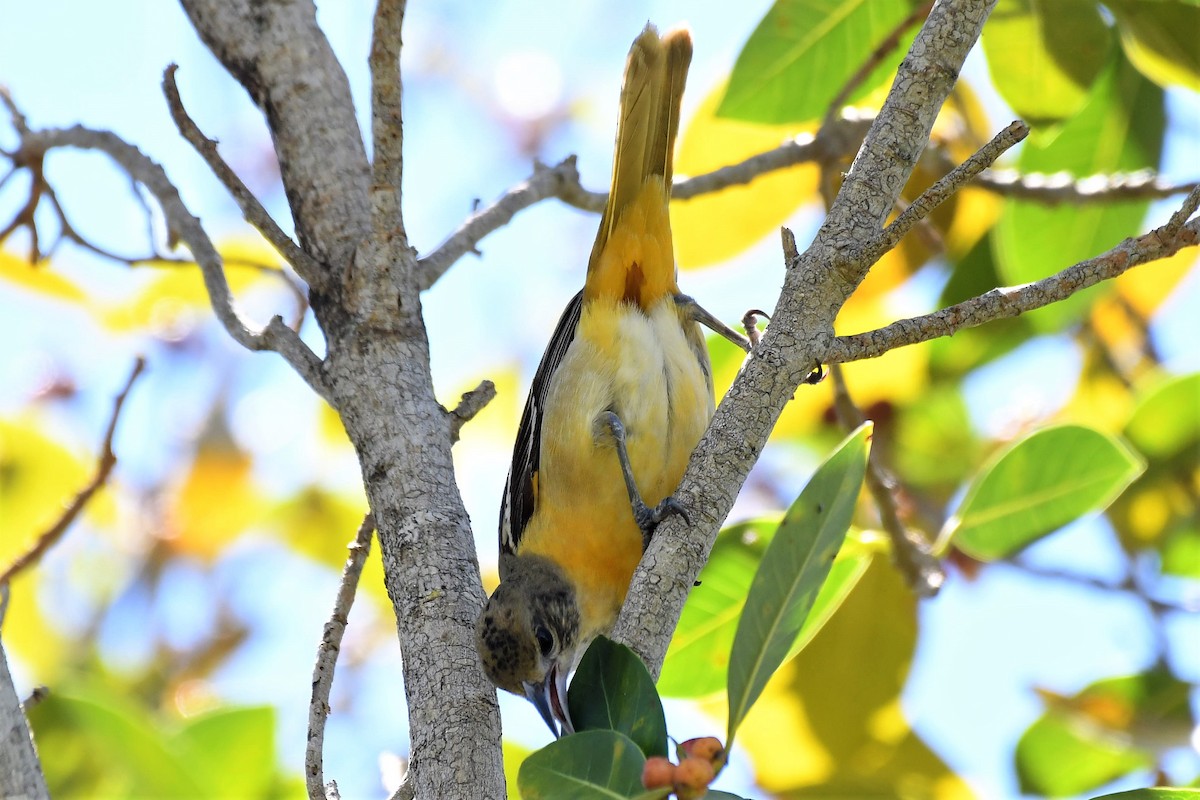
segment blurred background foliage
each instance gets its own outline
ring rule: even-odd
[[[1200,772],[1196,715],[1200,660],[1200,377],[1197,252],[1194,247],[1040,311],[845,367],[846,390],[875,427],[874,454],[893,476],[901,519],[939,545],[949,573],[939,597],[918,601],[893,566],[874,506],[865,495],[832,580],[836,598],[747,718],[721,787],[751,796],[936,798],[1087,795],[1162,782],[1194,785]],[[2,636],[22,691],[50,687],[29,712],[54,797],[298,796],[312,660],[349,542],[365,511],[356,463],[336,417],[272,356],[241,353],[212,322],[198,271],[184,263],[113,264],[68,243],[31,266],[27,232],[15,231],[0,250],[0,323],[10,344],[0,366],[0,566],[22,553],[90,477],[112,400],[139,351],[150,361],[119,425],[115,475],[56,549],[13,582]],[[716,10],[665,0],[620,13],[586,2],[550,18],[539,4],[412,3],[405,38],[409,228],[427,250],[468,212],[471,196],[494,196],[529,172],[529,160],[579,152],[586,185],[605,184],[621,56],[643,22],[692,21],[698,44],[676,172],[698,175],[816,130],[835,95],[918,4],[900,0],[782,0]],[[1159,170],[1166,182],[1196,181],[1200,132],[1200,6],[1189,0],[1000,0],[903,196],[908,201],[1019,114],[1034,133],[999,166],[1042,175],[1043,187],[1102,174]],[[118,129],[162,162],[220,239],[234,290],[251,314],[302,320],[302,335],[319,349],[320,336],[276,254],[246,231],[201,164],[174,137],[157,92],[157,70],[176,59],[185,101],[279,220],[288,219],[267,135],[254,109],[189,32],[179,10],[128,4],[85,14],[65,31],[33,7],[5,11],[0,74],[36,126],[79,122]],[[486,376],[498,385],[498,398],[465,429],[455,452],[489,590],[494,583],[495,511],[522,398],[555,316],[578,282],[596,218],[544,203],[484,243],[484,258],[459,265],[425,297],[439,394],[448,405]],[[1045,203],[970,187],[881,260],[839,316],[838,333],[857,333],[1003,286],[1035,280],[1166,221],[1175,199]],[[660,681],[675,738],[717,734],[725,715],[713,652],[727,652],[733,629],[698,629],[688,614],[717,594],[735,602],[763,551],[765,522],[788,506],[818,462],[842,437],[829,382],[797,390],[715,549]],[[786,223],[804,244],[847,163],[795,166],[672,208],[683,286],[728,320],[775,297],[782,268],[775,232]],[[332,699],[326,770],[348,796],[381,796],[402,771],[406,732],[398,650],[376,549],[363,576]],[[1056,423],[1087,431],[1002,476],[1013,494],[1036,466],[1049,484],[1094,465],[1090,434],[1128,455],[1128,487],[1015,537],[959,538],[963,509],[1005,449]],[[47,169],[77,228],[121,253],[147,251],[145,215],[119,176],[92,154],[52,154]],[[363,109],[370,4],[359,0],[320,12]],[[545,738],[536,715],[503,698],[510,770]],[[42,25],[54,31],[70,68],[64,84],[19,60]],[[860,115],[878,106],[914,26],[850,98]],[[709,343],[721,392],[739,368],[741,353],[719,339]],[[28,176],[18,173],[0,190],[0,223],[7,223],[27,198]],[[110,66],[83,69],[88,58],[132,29],[146,33]]]

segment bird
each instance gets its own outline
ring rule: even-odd
[[[588,263],[584,288],[568,302],[535,373],[520,423],[501,505],[499,583],[477,619],[476,644],[484,672],[495,686],[530,700],[556,737],[574,732],[566,701],[567,678],[590,642],[613,626],[634,572],[657,525],[665,516],[687,512],[672,495],[715,410],[710,361],[698,322],[712,328],[749,351],[749,342],[679,291],[668,208],[673,178],[673,152],[692,44],[690,32],[682,27],[661,35],[649,23],[630,47],[623,80],[610,190]]]

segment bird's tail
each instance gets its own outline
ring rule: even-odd
[[[678,131],[681,99],[692,54],[691,34],[685,29],[675,29],[660,38],[654,27],[648,24],[633,44],[628,57],[622,89],[611,188],[590,259],[584,295],[585,302],[603,297],[629,302],[647,308],[667,294],[678,293],[668,209],[672,179],[673,148]]]

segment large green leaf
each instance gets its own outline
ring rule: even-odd
[[[1024,143],[1018,166],[1023,173],[1066,173],[1077,178],[1157,167],[1166,125],[1162,90],[1147,80],[1120,55],[1096,83],[1085,107],[1053,136],[1043,136]],[[1138,234],[1148,201],[1128,201],[1085,205],[1069,204],[1052,206],[1014,199],[1007,203],[992,237],[1000,273],[1007,284],[1016,285],[1037,281],[1075,263],[1098,255],[1127,237]],[[1110,286],[1102,284],[1027,315],[1029,320],[1042,329],[1057,330],[1078,320],[1095,301],[1096,293],[1110,290]]]
[[[983,31],[982,42],[994,85],[1004,99],[1021,118],[1034,125],[1057,122],[1069,118],[1084,105],[1091,87],[1108,61],[1112,45],[1112,35],[1094,0],[999,0]]]
[[[1015,755],[1018,779],[1023,793],[1062,797],[1092,790],[1131,772],[1151,766],[1152,761],[1147,754],[1129,750],[1116,735],[1105,736],[1067,718],[1046,716],[1033,723],[1019,739]]]
[[[728,681],[729,719],[726,746],[730,746],[739,725],[791,648],[817,598],[848,529],[864,477],[872,425],[867,422],[847,438],[819,468],[789,510],[765,554],[749,590],[731,650]]]
[[[877,46],[905,19],[915,4],[909,0],[777,0],[748,40],[736,62],[718,116],[765,123],[803,122],[820,118],[847,81],[860,69]],[[916,32],[912,30],[849,99],[860,99],[883,82],[899,62]]]
[[[208,795],[215,798],[229,795],[233,789],[238,795],[247,797],[262,796],[276,777],[275,712],[270,705],[219,710],[193,718],[173,737],[176,749],[184,754],[193,771],[206,784]]]
[[[1167,459],[1185,450],[1194,454],[1200,438],[1200,372],[1187,375],[1170,377],[1140,396],[1125,428],[1125,434],[1138,450],[1151,459]]]
[[[970,555],[981,560],[1003,559],[1084,514],[1103,509],[1145,469],[1145,463],[1120,440],[1084,426],[1064,425],[1040,430],[1010,445],[974,478],[958,510],[947,522],[939,541],[946,543],[952,536],[954,544]]]
[[[1048,703],[1047,712],[1031,726],[1019,740],[1015,757],[1023,790],[1051,796],[1065,796],[1093,790],[1117,778],[1154,765],[1154,753],[1176,745],[1187,746],[1191,732],[1190,687],[1163,668],[1155,668],[1143,673],[1103,679],[1068,697],[1042,692]]]
[[[590,730],[567,736],[554,742],[525,759],[519,771],[518,782],[522,800],[610,800],[635,797],[642,793],[641,776],[645,758],[637,744],[623,734],[609,730]]]
[[[690,593],[666,656],[658,683],[660,695],[676,697],[703,697],[722,690],[726,687],[730,654],[740,616],[756,570],[778,526],[778,521],[757,520],[738,524],[722,531],[699,578],[699,585]],[[839,553],[796,640],[785,659],[793,657],[817,633],[854,587],[876,553],[884,548],[878,537],[858,538],[852,533]]]
[[[591,643],[574,676],[568,694],[570,715],[577,731],[597,729],[619,731],[634,741],[645,756],[667,756],[667,733],[664,713],[652,679],[640,658],[626,646],[600,635]]]
[[[1124,51],[1132,63],[1148,78],[1163,87],[1180,86],[1200,92],[1200,7],[1194,2],[1179,2],[1175,0],[1103,0],[1114,15]]]
[[[54,692],[31,709],[29,718],[41,752],[49,786],[54,796],[146,796],[202,798],[223,796],[207,787],[196,765],[189,763],[169,736],[141,709],[118,700],[114,693],[96,689],[74,693]],[[237,785],[231,781],[226,784],[224,795]]]

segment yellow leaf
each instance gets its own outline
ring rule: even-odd
[[[1171,257],[1143,265],[1128,271],[1116,279],[1117,290],[1130,304],[1133,308],[1145,317],[1152,315],[1188,273],[1200,264],[1200,256],[1194,248],[1184,248]]]
[[[228,437],[219,416],[215,416],[199,445],[192,465],[175,493],[167,515],[167,527],[172,546],[177,550],[204,558],[214,559],[225,546],[237,538],[252,524],[264,516],[264,503],[252,479],[253,460],[250,455],[238,449]],[[351,528],[346,534],[351,537],[355,528]]]
[[[209,299],[199,267],[193,263],[149,262],[138,267],[159,269],[163,272],[130,300],[105,309],[101,318],[105,325],[114,331],[122,331],[150,329],[168,336],[180,330],[192,327],[199,319],[212,313]],[[225,275],[232,291],[236,294],[266,279],[280,280],[270,272],[281,263],[278,254],[262,240],[237,239],[222,244],[218,249],[225,261]]]
[[[84,302],[87,298],[87,294],[70,280],[53,271],[47,261],[32,266],[27,260],[4,251],[0,251],[0,280],[40,294],[72,302]]]
[[[747,185],[731,187],[718,192],[671,203],[671,215],[677,261],[681,268],[687,269],[715,264],[739,254],[772,233],[802,204],[816,200],[818,170],[813,164],[801,164],[759,177]],[[703,102],[681,137],[676,160],[676,175],[701,175],[774,148],[805,130],[798,126],[769,126],[717,118],[715,113],[726,88],[721,83]]]
[[[773,678],[739,730],[739,742],[753,760],[757,782],[768,791],[789,796],[808,794],[818,787],[823,796],[923,797],[933,800],[956,800],[972,797],[970,790],[911,730],[898,703],[916,642],[916,600],[886,559],[875,559],[849,597],[804,651],[781,669]],[[863,653],[870,653],[871,669],[862,669]]]
[[[38,535],[57,521],[78,492],[92,479],[95,469],[62,446],[40,432],[32,419],[0,420],[0,518],[3,528],[0,537],[0,565],[6,565],[20,553],[24,552]]]
[[[15,655],[31,670],[33,680],[39,683],[52,684],[61,673],[66,662],[65,654],[66,642],[56,631],[54,625],[42,615],[37,599],[39,579],[42,573],[36,570],[28,570],[17,575],[11,583],[9,601],[4,620],[3,642],[11,657]]]
[[[318,431],[321,441],[335,447],[352,447],[347,435],[340,417],[337,411],[327,403],[321,402],[318,412]]]

